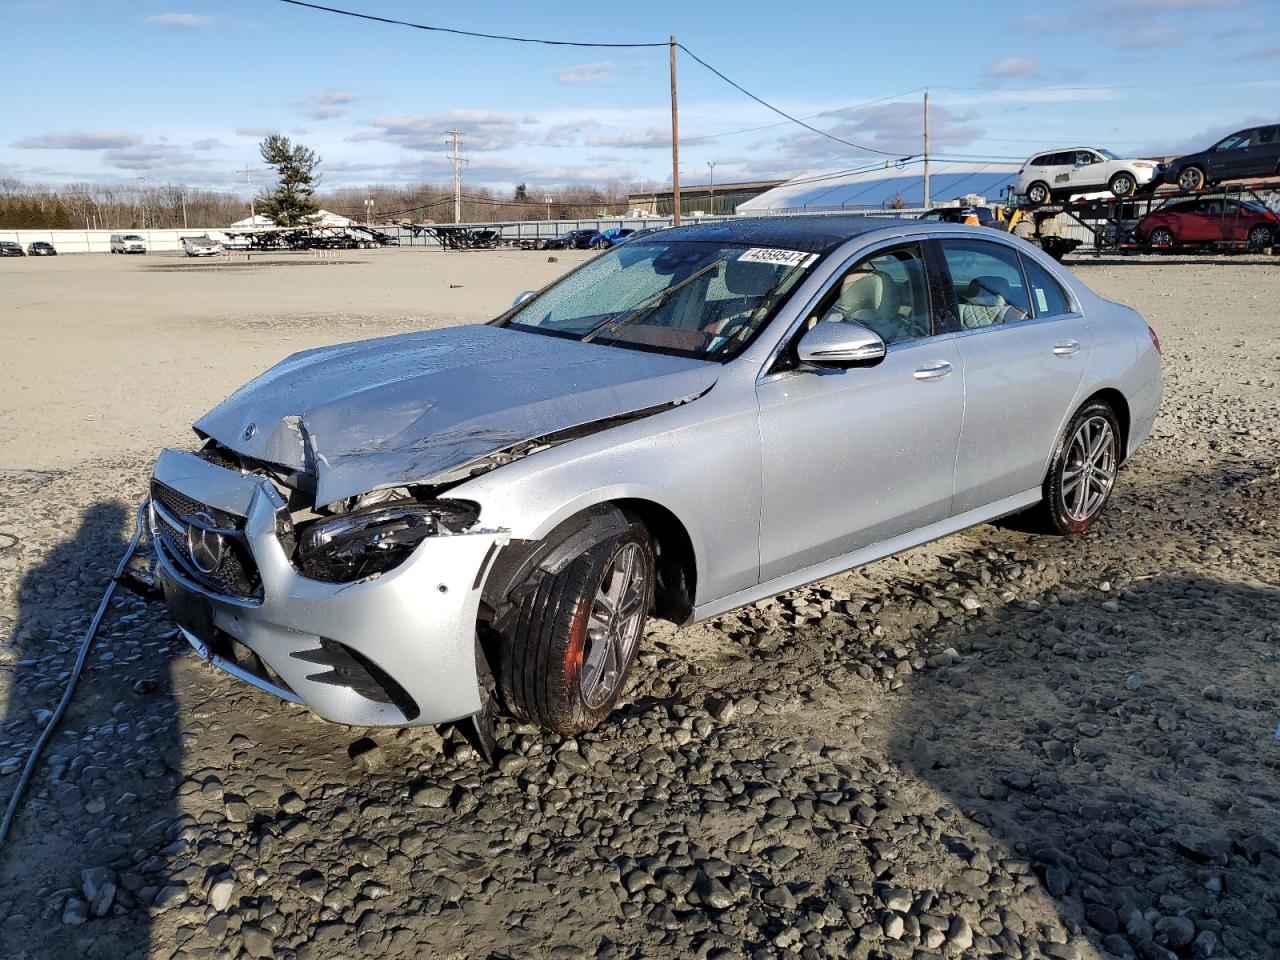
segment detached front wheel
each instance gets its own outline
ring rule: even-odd
[[[513,588],[493,624],[503,640],[497,674],[503,698],[515,714],[561,734],[575,734],[595,727],[610,713],[624,689],[655,594],[655,563],[652,543],[644,526],[628,519],[611,507],[589,522],[608,535],[585,533],[580,525],[556,536],[540,551],[544,557],[528,568]]]

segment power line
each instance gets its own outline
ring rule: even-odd
[[[832,116],[861,109],[884,102],[898,100],[919,92],[925,88],[916,88],[906,92],[879,98],[821,112],[800,118],[804,120],[812,120],[827,116]],[[704,135],[698,137],[684,138],[682,142],[686,144],[695,143],[785,126],[788,121],[783,121],[721,133]]]
[[[493,34],[428,25],[352,11],[299,0],[280,0],[282,2],[301,7],[387,24],[407,27],[427,31],[472,37],[541,45],[596,48],[650,48],[667,46],[667,42],[633,43],[567,41]]]
[[[407,27],[427,31],[479,38],[540,45],[601,48],[651,48],[668,46],[672,43],[613,43],[568,41],[494,34],[434,26],[357,12],[300,0],[279,0],[290,5],[387,24]],[[752,93],[693,52],[681,42],[676,45],[696,62],[747,97],[788,120],[818,135],[858,150],[885,156],[897,156],[897,152],[884,150],[852,142],[813,126]]]
[[[681,43],[676,45],[695,61],[746,96],[770,110],[810,131],[832,140],[853,148],[885,156],[897,156],[895,152],[882,150],[851,142],[815,127],[775,106],[747,90],[695,54],[685,44]]]

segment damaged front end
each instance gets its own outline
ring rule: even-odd
[[[495,554],[508,541],[505,531],[484,529],[475,506],[461,501],[414,499],[412,489],[386,490],[317,511],[299,487],[287,487],[267,468],[233,460],[234,454],[211,445],[198,453],[165,450],[154,467],[150,524],[156,555],[156,583],[181,631],[203,657],[265,691],[306,705],[325,720],[360,726],[437,723],[475,716],[484,708],[475,637],[483,580]]]

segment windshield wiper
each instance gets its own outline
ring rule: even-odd
[[[620,315],[615,315],[591,328],[580,338],[581,342],[590,342],[608,327],[611,334],[619,328],[653,312],[678,292],[711,271],[716,270],[722,261],[716,260],[692,274],[687,278],[679,283],[660,291],[645,301]]]

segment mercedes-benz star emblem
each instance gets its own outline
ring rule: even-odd
[[[207,574],[213,574],[221,564],[224,555],[225,543],[222,535],[208,528],[217,526],[213,518],[203,512],[194,516],[187,525],[187,546],[193,563],[200,572]]]

